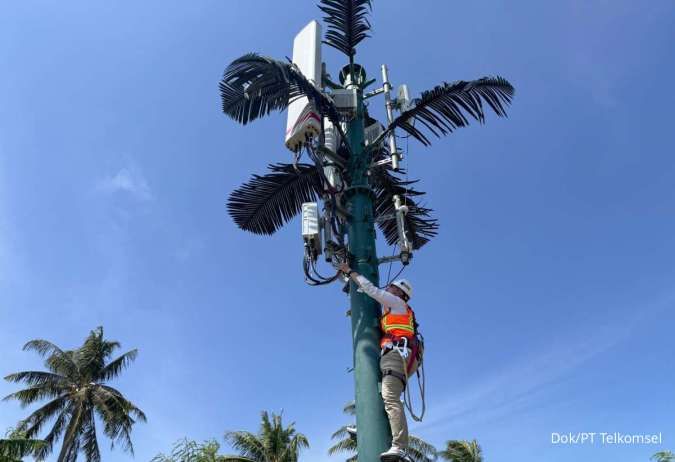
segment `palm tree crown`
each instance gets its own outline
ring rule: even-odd
[[[486,107],[498,116],[505,117],[515,89],[506,79],[498,76],[443,84],[422,93],[420,97],[411,101],[400,113],[369,146],[369,155],[373,162],[370,172],[370,185],[376,195],[374,217],[388,244],[394,244],[398,241],[397,227],[392,200],[394,195],[400,196],[408,208],[405,218],[405,230],[414,250],[419,249],[437,234],[438,224],[431,216],[432,210],[420,204],[418,199],[426,193],[409,187],[415,182],[404,179],[405,171],[394,172],[386,160],[390,154],[383,140],[397,127],[424,145],[430,145],[430,137],[441,137],[469,124],[470,118],[482,124],[486,118]],[[246,124],[273,111],[282,111],[298,98],[306,98],[322,120],[329,121],[340,133],[340,142],[332,157],[340,159],[342,164],[348,165],[351,152],[342,130],[350,116],[340,112],[334,103],[332,92],[343,87],[326,78],[316,83],[308,79],[295,64],[251,53],[232,61],[219,84],[223,113],[240,123]],[[331,163],[316,151],[309,139],[300,150],[305,149],[312,162],[308,164],[274,164],[269,166],[271,172],[265,175],[257,175],[232,193],[227,204],[229,213],[239,228],[253,233],[271,235],[301,211],[301,203],[320,199],[340,202],[342,193],[331,188],[322,168]],[[368,17],[372,9],[372,0],[319,0],[319,8],[324,15],[323,19],[327,27],[323,42],[347,56],[349,73],[353,74],[358,65],[353,62],[357,46],[369,36],[371,25]],[[380,123],[365,111],[366,126]],[[359,82],[359,90],[363,91],[371,82]],[[349,184],[348,173],[343,169],[340,173]],[[325,134],[323,126],[320,140]]]
[[[208,440],[201,443],[185,438],[175,443],[169,456],[161,453],[152,458],[150,462],[223,462],[226,458],[218,453],[221,444],[214,440]]]
[[[650,460],[654,460],[656,462],[671,462],[675,461],[675,453],[674,453],[670,451],[661,451],[654,454],[650,457]]]
[[[309,447],[309,443],[305,435],[296,432],[293,422],[284,428],[282,421],[282,416],[272,413],[271,417],[265,410],[261,416],[261,426],[257,434],[245,431],[234,431],[225,433],[225,440],[240,454],[223,456],[219,461],[226,462],[297,462],[300,451]]]
[[[482,453],[480,445],[478,444],[476,440],[469,441],[461,440],[452,440],[447,442],[447,446],[445,450],[438,452],[441,457],[449,462],[482,462]]]
[[[99,462],[101,458],[98,445],[96,423],[97,417],[103,425],[103,433],[111,439],[113,445],[117,442],[121,443],[124,449],[133,453],[133,447],[130,435],[132,427],[138,420],[146,422],[146,417],[142,411],[124,397],[121,392],[106,383],[120,374],[137,357],[137,350],[131,350],[108,362],[113,352],[121,346],[118,342],[105,340],[103,336],[103,327],[92,330],[81,347],[73,350],[63,350],[47,340],[33,340],[26,343],[23,350],[33,350],[45,358],[45,366],[49,371],[25,371],[8,375],[5,379],[15,383],[24,383],[28,387],[9,395],[3,400],[17,399],[23,407],[45,400],[49,401],[20,422],[17,428],[28,439],[36,437],[47,423],[54,418],[52,428],[44,438],[45,444],[35,452],[36,459],[41,460],[51,453],[56,442],[63,436],[62,446],[58,456],[58,462],[74,462],[81,450],[87,462]]]

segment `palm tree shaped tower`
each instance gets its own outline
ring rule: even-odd
[[[241,229],[257,234],[270,235],[302,211],[304,202],[321,203],[323,244],[307,239],[304,266],[306,281],[314,285],[339,280],[339,271],[330,277],[322,277],[316,269],[317,257],[322,252],[335,269],[343,260],[375,284],[379,284],[378,264],[391,259],[378,259],[376,252],[376,223],[389,245],[399,245],[400,251],[396,258],[407,264],[412,251],[418,250],[437,234],[438,225],[430,210],[418,202],[423,192],[415,189],[398,165],[402,153],[396,145],[395,130],[401,130],[427,147],[432,136],[441,137],[469,124],[470,118],[483,124],[487,107],[502,117],[515,92],[512,85],[502,77],[486,77],[475,80],[441,84],[411,100],[399,91],[400,97],[391,98],[386,66],[382,66],[383,86],[378,89],[366,91],[375,80],[368,80],[365,69],[354,61],[357,45],[369,36],[372,0],[320,0],[318,7],[323,13],[326,32],[322,42],[344,54],[349,59],[339,73],[339,83],[334,82],[326,71],[310,78],[298,64],[250,53],[235,60],[227,67],[219,84],[223,113],[243,125],[272,112],[302,106],[298,120],[310,127],[299,141],[287,145],[295,154],[294,162],[270,164],[268,174],[257,175],[231,193],[227,204],[230,215]],[[358,436],[358,457],[360,462],[375,462],[391,441],[389,428],[379,391],[379,306],[350,283],[350,292]],[[380,123],[369,113],[366,100],[377,95],[384,95],[387,116],[386,125]],[[300,163],[303,154],[309,161]]]

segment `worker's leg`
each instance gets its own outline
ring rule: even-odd
[[[384,375],[382,382],[382,396],[386,413],[387,413],[392,433],[392,445],[402,449],[406,449],[408,445],[408,429],[402,401],[401,400],[401,394],[404,388],[404,384],[401,379],[393,375]],[[395,371],[400,375],[405,376],[404,362],[396,351],[390,351],[380,358],[380,365],[381,371],[390,370]]]

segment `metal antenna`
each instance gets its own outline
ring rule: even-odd
[[[384,63],[381,68],[383,83],[383,90],[388,124],[392,123],[394,119],[393,116],[394,102],[392,101],[390,93],[391,87],[388,76],[388,68]],[[391,163],[393,171],[399,171],[399,166],[400,154],[397,148],[394,131],[392,130],[388,136],[388,140],[391,159]]]
[[[398,242],[401,252],[400,257],[401,261],[404,265],[408,265],[412,252],[412,245],[407,236],[407,231],[405,227],[405,216],[408,212],[408,208],[406,205],[402,205],[401,199],[399,195],[394,195],[393,198],[395,211],[398,236]]]

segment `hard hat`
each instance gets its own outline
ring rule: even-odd
[[[412,286],[408,280],[404,279],[400,279],[391,283],[391,285],[396,287],[403,291],[407,296],[409,299],[412,298]]]

